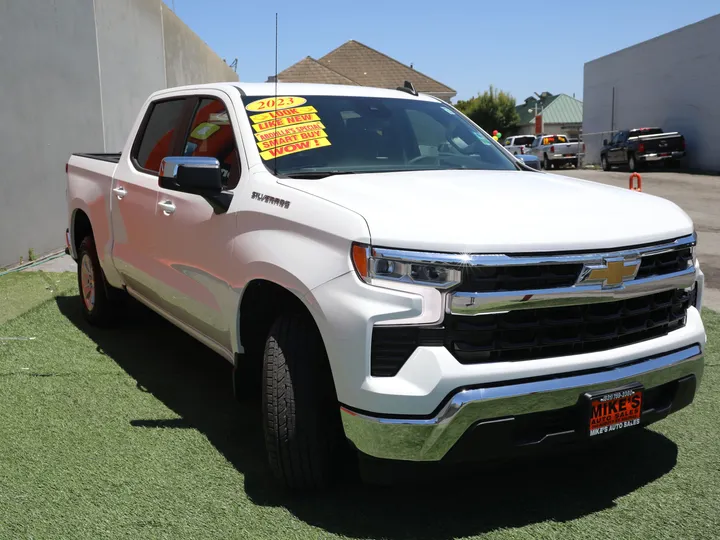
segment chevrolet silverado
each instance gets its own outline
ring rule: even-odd
[[[317,488],[331,483],[353,456],[420,462],[479,460],[606,438],[655,422],[691,403],[702,375],[706,337],[700,314],[704,279],[695,255],[696,237],[691,219],[674,203],[646,194],[540,172],[525,166],[453,106],[407,87],[395,90],[333,85],[220,83],[163,90],[152,94],[142,106],[125,146],[119,154],[73,154],[67,163],[68,249],[77,263],[82,313],[92,325],[111,325],[120,316],[123,297],[132,296],[233,363],[233,384],[239,399],[254,386],[260,390],[266,450],[273,473],[291,488]]]
[[[626,165],[630,171],[634,172],[651,163],[662,163],[670,167],[677,165],[685,156],[685,141],[684,136],[677,132],[665,132],[660,128],[637,128],[637,129],[617,131],[610,141],[604,140],[601,152],[601,163],[603,170],[608,171],[613,165]]]

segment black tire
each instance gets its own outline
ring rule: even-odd
[[[122,300],[122,291],[113,288],[107,283],[99,261],[93,237],[89,235],[82,240],[78,250],[78,286],[83,317],[91,324],[95,326],[103,327],[112,325],[117,319]],[[87,284],[88,274],[92,282],[92,294],[88,294],[89,289],[84,287],[84,279]]]
[[[637,172],[639,169],[639,165],[634,155],[630,154],[628,157],[628,168],[630,172]]]
[[[553,168],[553,166],[549,159],[548,159],[547,155],[544,155],[543,160],[543,167],[545,170],[549,170]]]
[[[607,157],[606,155],[602,155],[601,158],[601,162],[602,170],[605,171],[609,171],[610,169],[610,165],[607,159]]]
[[[339,407],[326,352],[318,331],[306,314],[286,314],[280,316],[272,326],[266,343],[263,366],[264,393],[262,406],[265,440],[270,467],[276,477],[291,489],[317,489],[329,486],[337,479],[343,457],[350,453],[341,422]]]

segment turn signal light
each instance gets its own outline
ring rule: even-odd
[[[352,244],[352,258],[355,269],[358,274],[364,281],[368,281],[368,265],[369,251],[368,247],[358,244]]]
[[[645,152],[645,148],[644,143],[640,143],[638,147],[638,151],[641,153]]]
[[[554,145],[550,147],[550,152],[554,153],[555,151]]]

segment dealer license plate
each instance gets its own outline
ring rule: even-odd
[[[643,389],[641,385],[634,385],[616,389],[584,394],[589,404],[588,417],[588,431],[590,437],[597,436],[640,425],[643,396]]]

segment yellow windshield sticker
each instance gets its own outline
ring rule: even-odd
[[[194,129],[190,135],[190,137],[200,140],[206,140],[221,128],[218,125],[206,122],[200,124]]]
[[[288,144],[312,139],[327,138],[327,133],[322,130],[317,130],[313,131],[309,131],[297,134],[289,135],[270,139],[259,142],[257,144],[260,150],[265,150],[276,147],[288,145]]]
[[[279,137],[301,133],[309,131],[323,130],[325,127],[324,123],[317,121],[319,122],[312,122],[269,130],[260,133],[256,133],[255,136],[259,141],[274,139],[276,136]]]
[[[321,121],[317,114],[312,113],[310,114],[303,114],[299,115],[273,119],[255,124],[251,127],[257,132],[260,132],[268,130],[275,130],[273,128],[304,123],[314,121]]]
[[[268,111],[268,112],[250,116],[253,123],[257,123],[275,118],[311,113],[315,113],[318,111],[312,106],[305,106],[303,107],[297,107],[274,111]]]
[[[326,138],[321,138],[294,143],[288,145],[270,149],[259,153],[263,160],[267,160],[283,156],[327,146],[331,145],[330,141]]]
[[[278,96],[277,98],[273,97],[266,98],[254,101],[246,105],[246,110],[251,111],[255,111],[266,112],[270,110],[283,109],[304,105],[307,101],[305,98],[294,96]]]

